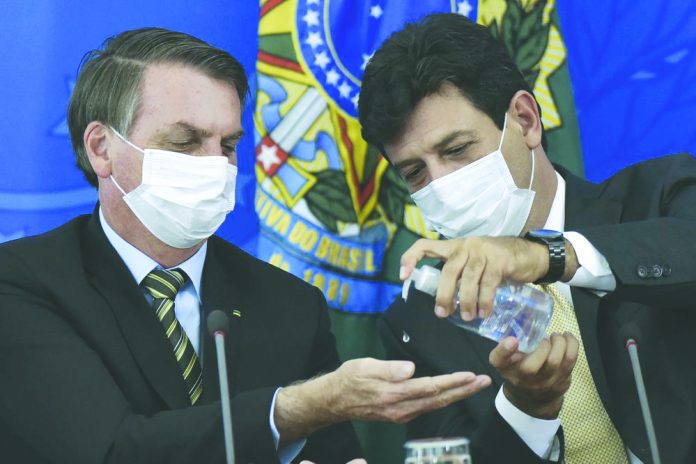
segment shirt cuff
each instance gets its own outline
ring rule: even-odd
[[[501,387],[495,399],[495,406],[498,412],[501,416],[512,428],[528,447],[538,456],[543,459],[548,459],[557,433],[561,423],[559,419],[546,420],[533,417],[521,411],[506,398]]]
[[[297,457],[306,444],[307,439],[302,439],[286,444],[279,450],[279,446],[280,436],[274,421],[274,413],[276,400],[278,393],[282,388],[278,388],[275,392],[272,401],[269,416],[269,422],[278,458],[281,464],[288,464]]]
[[[603,292],[612,292],[616,287],[616,280],[607,260],[584,236],[577,232],[564,232],[564,237],[570,242],[574,249],[580,266],[571,280],[567,283],[572,286],[587,288]]]

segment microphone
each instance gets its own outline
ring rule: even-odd
[[[210,333],[213,337],[215,341],[216,348],[222,411],[224,436],[226,453],[226,460],[227,464],[234,464],[235,462],[231,412],[225,346],[225,337],[229,329],[229,321],[227,316],[222,310],[214,310],[207,316],[207,326]]]
[[[654,464],[661,464],[655,430],[650,411],[646,392],[639,360],[638,351],[638,340],[642,338],[642,333],[636,322],[629,322],[621,327],[620,332],[621,340],[625,342],[631,363],[635,382],[637,389],[640,404],[648,438],[652,459]]]

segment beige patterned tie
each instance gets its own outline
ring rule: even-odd
[[[570,332],[579,340],[579,355],[572,374],[571,385],[565,396],[562,408],[559,415],[563,428],[565,441],[565,458],[567,463],[617,464],[628,463],[625,447],[620,436],[602,404],[590,371],[573,306],[554,285],[541,285],[542,289],[554,299],[554,312],[546,334]]]

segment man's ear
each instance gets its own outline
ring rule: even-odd
[[[110,130],[108,126],[98,121],[92,121],[87,126],[84,132],[83,141],[89,161],[95,174],[100,178],[108,178],[111,174],[111,164],[110,149],[113,149],[111,143]]]
[[[508,111],[515,119],[521,127],[523,136],[529,149],[533,149],[541,145],[543,129],[543,127],[537,102],[533,95],[526,91],[520,89],[511,99]]]

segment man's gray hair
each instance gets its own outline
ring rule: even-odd
[[[77,81],[71,96],[68,111],[68,122],[73,149],[76,155],[77,163],[92,186],[98,186],[97,177],[91,167],[83,141],[84,131],[91,121],[100,121],[127,136],[136,117],[140,103],[140,85],[142,77],[148,65],[166,63],[188,65],[214,79],[229,83],[235,87],[243,108],[248,91],[247,77],[241,64],[227,52],[187,34],[158,28],[145,28],[124,32],[105,41],[101,47],[86,54],[79,69]]]

